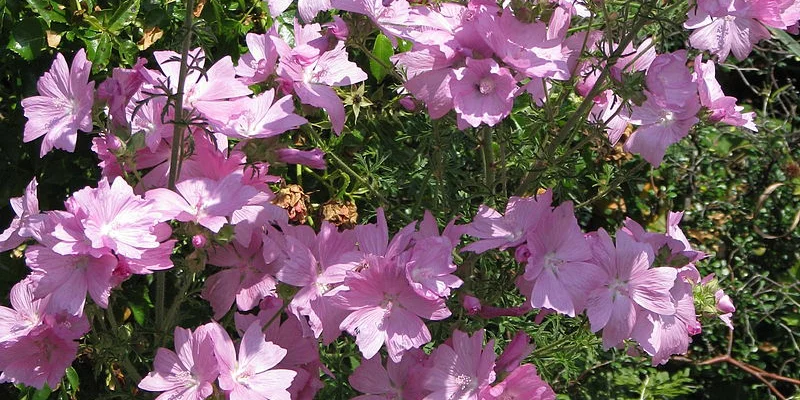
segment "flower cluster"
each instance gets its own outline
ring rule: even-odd
[[[291,34],[279,35],[276,29],[246,36],[248,51],[236,63],[228,56],[207,64],[203,49],[192,49],[183,70],[179,53],[156,51],[154,69],[141,59],[130,69],[118,68],[94,90],[85,51],[78,52],[69,68],[61,53],[39,83],[39,95],[22,100],[26,117],[25,142],[44,136],[40,157],[54,148],[74,151],[78,131],[92,131],[92,108],[104,110],[95,124],[104,128],[92,141],[103,175],[97,186],[81,189],[66,198],[63,210],[39,211],[36,180],[11,204],[17,216],[0,237],[0,252],[23,246],[30,275],[11,290],[12,309],[0,306],[0,380],[40,387],[56,386],[77,352],[77,340],[90,330],[85,311],[87,298],[106,309],[113,290],[135,275],[148,275],[173,268],[172,256],[179,239],[204,273],[200,297],[209,303],[215,320],[194,329],[175,328],[174,351],[162,348],[155,354],[154,369],[137,387],[162,394],[159,398],[203,399],[217,392],[231,399],[311,399],[322,386],[319,341],[329,345],[347,331],[364,358],[349,380],[362,399],[553,399],[554,392],[523,359],[530,354],[529,337],[519,333],[499,359],[482,329],[471,335],[457,330],[428,355],[421,349],[433,339],[427,323],[451,317],[447,301],[460,295],[469,313],[489,318],[539,311],[540,317],[553,312],[573,316],[586,312],[593,332],[601,332],[606,349],[633,339],[658,364],[687,351],[691,337],[701,331],[694,300],[699,297],[702,314],[717,314],[731,328],[732,302],[711,278],[702,278],[694,264],[706,256],[693,249],[678,226],[682,213],[667,216],[667,233],[652,233],[628,219],[613,238],[603,229],[586,234],[578,224],[571,201],[554,206],[551,190],[534,197],[511,197],[503,214],[483,205],[469,224],[449,223],[442,232],[430,211],[391,236],[383,209],[377,209],[377,221],[346,230],[324,221],[316,232],[311,226],[293,224],[283,208],[276,206],[270,167],[279,162],[326,168],[321,149],[297,149],[281,143],[281,135],[309,122],[295,109],[295,102],[324,110],[336,135],[343,133],[347,114],[335,88],[367,80],[367,74],[347,58],[348,25],[337,16],[326,25],[295,22]],[[589,10],[567,3],[547,6],[549,19],[522,21],[514,11],[484,0],[414,7],[405,0],[299,1],[300,16],[309,23],[319,11],[334,8],[367,15],[393,43],[411,42],[411,49],[392,57],[407,78],[404,90],[425,103],[431,118],[440,118],[453,110],[460,128],[497,125],[511,114],[515,99],[526,93],[538,106],[547,103],[553,85],[574,79],[577,93],[585,98],[590,122],[604,126],[613,144],[631,124],[637,126],[624,147],[658,166],[668,146],[684,138],[701,119],[756,130],[753,117],[722,91],[716,80],[714,62],[697,55],[690,70],[687,50],[656,55],[651,40],[615,42],[599,31],[569,32],[572,19],[584,17]],[[765,0],[763,6],[698,2],[687,25],[695,29],[691,43],[724,59],[731,50],[738,58],[766,33],[762,24],[785,30],[798,21],[797,6]],[[510,250],[525,269],[515,281],[527,304],[507,310],[484,306],[462,288],[464,275],[455,262],[457,252],[482,253],[493,249]],[[221,322],[232,312],[240,339],[238,348]],[[747,43],[726,44],[733,31],[752,33]],[[277,16],[290,2],[270,1],[270,11]],[[638,98],[625,91],[639,77]],[[459,249],[463,234],[477,239]],[[710,33],[726,43],[709,43]],[[599,54],[617,54],[609,59],[594,58]]]
[[[528,300],[529,306],[572,316],[585,310],[594,332],[602,331],[604,348],[620,346],[627,338],[637,341],[643,350],[653,357],[653,364],[665,363],[671,355],[685,353],[693,335],[701,331],[694,305],[693,287],[705,284],[694,264],[705,257],[703,253],[692,249],[678,225],[683,213],[671,213],[668,217],[666,234],[648,233],[637,223],[629,219],[617,233],[615,242],[604,229],[583,234],[574,215],[570,201],[552,208],[552,193],[547,191],[535,198],[511,198],[504,215],[484,205],[466,230],[467,234],[479,239],[465,247],[465,251],[483,252],[492,249],[513,249],[517,260],[525,264],[525,272],[517,280],[517,286]],[[481,306],[470,299],[465,305],[476,310]]]

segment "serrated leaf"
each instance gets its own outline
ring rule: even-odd
[[[37,57],[46,43],[46,38],[45,31],[40,19],[33,17],[21,19],[12,29],[9,41],[7,47],[11,50],[18,54],[24,59],[30,61]]]
[[[48,0],[26,0],[31,9],[39,15],[45,22],[49,26],[51,22],[55,21],[56,22],[66,23],[66,19],[64,11],[55,4]]]
[[[140,0],[128,0],[121,3],[107,22],[107,30],[113,33],[116,33],[133,22],[137,16],[140,4]]]
[[[110,34],[103,32],[95,39],[85,41],[87,48],[87,57],[92,63],[92,69],[95,73],[105,68],[109,61],[112,49],[112,40]]]
[[[384,34],[378,34],[373,45],[372,54],[377,59],[370,58],[369,68],[373,76],[378,82],[382,81],[390,71],[383,65],[392,65],[389,58],[394,54],[394,50],[390,41]]]

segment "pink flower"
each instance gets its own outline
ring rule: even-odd
[[[248,33],[245,38],[249,51],[241,56],[235,70],[236,74],[243,83],[250,85],[266,81],[275,70],[277,65],[278,54],[271,37],[278,34],[274,30],[270,30],[270,32],[263,34]]]
[[[454,108],[459,118],[471,126],[476,127],[483,123],[493,127],[510,114],[513,104],[513,100],[517,90],[516,81],[508,69],[501,67],[492,59],[483,59],[479,60],[467,58],[465,67],[454,70],[455,78],[450,81],[450,88],[453,98]]]
[[[554,400],[557,396],[550,386],[538,376],[535,366],[531,364],[525,364],[514,370],[501,382],[494,386],[484,388],[481,393],[480,400]]]
[[[348,271],[355,269],[358,265],[359,255],[355,250],[355,241],[353,231],[339,232],[336,227],[325,221],[317,235],[309,226],[282,226],[283,234],[270,227],[265,239],[264,252],[265,259],[269,260],[278,259],[281,266],[276,275],[279,280],[290,285],[301,287],[292,299],[288,309],[300,320],[308,320],[308,324],[304,326],[304,333],[323,338],[323,343],[330,344],[341,333],[340,324],[347,312],[333,305],[333,296],[339,291]],[[267,245],[270,240],[273,244]]]
[[[165,110],[166,102],[166,98],[159,96],[150,98],[140,91],[134,94],[125,109],[127,120],[130,121],[130,128],[132,133],[140,133],[144,135],[144,143],[151,151],[155,151],[165,138],[171,138],[174,126],[170,122],[174,117],[172,110]]]
[[[305,165],[311,168],[318,169],[326,169],[326,164],[324,158],[325,153],[321,149],[303,150],[288,148],[276,150],[276,155],[281,163]]]
[[[636,321],[636,308],[640,307],[657,314],[670,315],[675,314],[675,308],[669,292],[674,284],[677,273],[675,268],[668,267],[650,268],[654,256],[649,246],[636,242],[627,234],[617,234],[616,248],[607,233],[601,229],[597,233],[593,248],[595,262],[604,269],[605,277],[599,282],[600,286],[589,293],[587,304],[587,311],[592,331],[596,332],[603,328],[603,344],[606,349],[617,345],[629,337]]]
[[[354,389],[365,394],[352,399],[356,400],[421,399],[423,390],[420,383],[417,379],[421,376],[424,369],[423,363],[427,360],[427,356],[422,350],[412,349],[405,354],[399,363],[387,360],[385,368],[381,361],[381,357],[375,357],[368,359],[362,359],[361,363],[349,377],[348,380]]]
[[[97,258],[86,254],[78,255],[60,255],[45,247],[36,245],[29,247],[26,252],[26,263],[33,271],[37,284],[35,292],[37,298],[51,296],[48,309],[52,312],[64,311],[74,315],[82,314],[87,291],[97,305],[103,308],[107,308],[111,289],[115,286],[112,281],[112,274],[118,263],[118,259],[108,252]]]
[[[40,78],[37,84],[37,88],[40,95],[23,99],[22,104],[25,115],[28,119],[24,131],[24,142],[29,142],[45,135],[41,148],[40,157],[44,157],[53,147],[73,152],[77,141],[77,131],[90,132],[92,128],[91,108],[93,104],[94,82],[88,82],[91,69],[91,62],[87,61],[85,49],[81,49],[75,56],[70,70],[62,54],[58,53],[51,69]]]
[[[524,279],[533,282],[532,293],[524,293],[529,298],[530,306],[538,308],[548,308],[573,317],[583,309],[587,294],[602,277],[602,270],[591,262],[592,254],[588,243],[576,220],[571,202],[565,202],[551,212],[545,213],[539,224],[540,228],[527,232],[527,247],[530,252],[527,262]]]
[[[273,368],[287,355],[287,350],[271,342],[265,340],[259,321],[254,321],[243,335],[239,347],[238,356],[232,340],[222,326],[215,322],[210,323],[204,326],[212,339],[219,368],[219,388],[226,392],[229,400],[290,400],[290,395],[287,389],[297,374],[295,371]]]
[[[480,330],[470,338],[467,333],[457,330],[453,332],[451,345],[445,344],[440,345],[431,355],[432,364],[424,382],[424,387],[433,392],[424,398],[424,400],[478,400],[479,393],[493,383],[496,377],[494,369],[496,355],[493,348],[493,340],[489,341],[484,348],[483,341],[484,331]]]
[[[157,399],[164,400],[168,399],[185,400],[203,400],[213,393],[213,382],[218,376],[218,364],[214,354],[214,344],[206,328],[200,327],[194,333],[187,329],[176,327],[174,333],[174,342],[177,353],[164,348],[158,348],[154,362],[154,371],[150,372],[138,385],[140,389],[156,392],[164,392]]]
[[[736,105],[736,97],[725,96],[720,85],[715,78],[715,65],[713,61],[702,63],[702,55],[698,55],[695,60],[694,65],[694,69],[698,85],[701,105],[709,109],[711,113],[709,120],[716,122],[720,122],[734,126],[740,126],[757,132],[757,128],[753,120],[756,114],[752,112],[742,114],[743,107]]]
[[[147,192],[146,197],[154,202],[156,209],[168,217],[184,222],[192,221],[208,228],[216,233],[228,222],[228,217],[235,211],[246,205],[248,201],[257,194],[256,188],[241,184],[242,174],[239,172],[228,176],[218,181],[205,178],[190,178],[176,184],[176,189],[180,194],[161,188],[151,190]]]
[[[184,108],[188,110],[205,102],[218,102],[250,95],[252,91],[243,83],[235,79],[235,70],[230,56],[223,57],[205,71],[204,65],[206,59],[202,48],[190,50],[188,63],[191,67],[186,78],[184,93]],[[153,53],[164,75],[149,70],[149,81],[152,86],[163,86],[173,93],[177,90],[179,78],[180,62],[180,54],[172,51],[157,51]]]
[[[307,104],[324,109],[328,113],[333,129],[337,134],[341,132],[344,126],[345,114],[343,103],[332,87],[349,85],[366,80],[368,75],[355,64],[349,61],[344,42],[338,42],[332,50],[324,51],[316,47],[311,43],[298,41],[298,45],[293,49],[281,40],[276,38],[276,45],[281,56],[278,70],[278,74],[295,93],[303,104]],[[295,31],[302,31],[302,27],[297,26]],[[317,32],[314,37],[321,37]]]
[[[724,61],[731,52],[740,61],[745,59],[752,49],[754,44],[771,36],[764,24],[773,25],[780,20],[777,7],[777,2],[772,0],[755,0],[751,1],[731,0],[707,0],[698,2],[698,6],[689,8],[689,18],[684,24],[685,28],[694,30],[689,39],[691,46],[701,50],[707,50],[718,57],[720,61]]]
[[[525,358],[530,355],[535,347],[530,341],[530,338],[524,331],[520,330],[515,335],[511,341],[506,347],[504,351],[497,360],[495,368],[496,373],[511,372],[517,369]]]
[[[198,108],[220,132],[230,138],[246,139],[255,138],[268,138],[296,128],[308,122],[305,118],[295,114],[292,96],[284,96],[273,103],[274,91],[269,89],[252,98],[246,97],[227,102],[201,103]]]
[[[340,291],[333,300],[337,306],[352,312],[341,322],[340,327],[356,337],[356,343],[365,358],[372,358],[385,342],[390,358],[395,362],[399,362],[404,352],[413,348],[418,348],[431,340],[430,333],[421,318],[432,320],[441,320],[451,315],[442,298],[430,299],[418,295],[405,279],[404,269],[395,263],[370,256],[368,268],[360,273],[349,272],[345,280],[346,290]]]
[[[31,278],[27,278],[12,287],[10,297],[13,308],[0,307],[0,372],[0,381],[17,383],[40,388],[46,383],[51,387],[56,387],[64,375],[66,369],[74,359],[77,352],[78,344],[75,340],[89,331],[89,324],[85,315],[76,316],[63,313],[50,313],[46,311],[50,298],[36,300],[33,295],[35,283]]]
[[[277,282],[273,276],[274,271],[263,258],[260,236],[253,235],[252,240],[247,247],[236,242],[222,247],[216,247],[211,250],[208,263],[212,265],[226,268],[208,277],[200,297],[210,302],[214,311],[214,318],[221,319],[230,309],[235,300],[239,310],[248,311],[256,307],[262,298],[275,294]]]
[[[524,242],[528,231],[533,230],[545,214],[551,210],[552,192],[548,191],[536,197],[511,197],[506,205],[505,216],[493,209],[483,205],[479,209],[478,213],[465,230],[466,234],[480,239],[464,247],[461,251],[470,251],[481,253],[491,249],[505,249],[518,246]]]
[[[640,106],[633,106],[629,123],[640,126],[625,143],[625,150],[640,154],[654,166],[659,166],[668,147],[688,135],[689,131],[699,120],[696,116],[700,108],[697,86],[685,64],[686,60],[686,50],[682,50],[657,56],[649,68],[646,76],[647,90],[647,100]]]
[[[78,350],[78,343],[73,340],[62,338],[51,329],[47,329],[36,335],[25,336],[13,343],[0,343],[0,381],[26,385],[42,389],[45,383],[51,388],[55,388],[64,376],[66,370],[75,358]]]
[[[44,215],[40,214],[37,195],[37,182],[35,178],[26,186],[24,196],[10,199],[10,204],[16,215],[12,221],[10,226],[0,234],[0,252],[4,252],[16,248],[28,238],[37,236],[43,222]]]
[[[631,334],[632,338],[636,340],[644,351],[653,357],[652,365],[665,364],[673,354],[686,354],[692,335],[699,333],[699,323],[696,318],[692,288],[692,284],[688,283],[682,274],[678,274],[673,287],[670,291],[676,311],[674,315],[665,315],[652,312],[639,308],[636,319],[636,323]]]
[[[90,242],[92,254],[98,256],[110,250],[127,257],[140,258],[145,250],[158,248],[160,243],[154,231],[159,224],[166,219],[153,208],[153,202],[133,194],[133,189],[121,178],[116,178],[110,186],[105,178],[98,183],[98,188],[85,188],[75,192],[71,198],[67,200],[67,207],[79,220],[86,238]]]

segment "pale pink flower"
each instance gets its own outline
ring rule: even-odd
[[[484,205],[480,207],[474,219],[465,229],[466,234],[480,239],[464,247],[461,251],[469,251],[481,253],[491,249],[498,249],[502,250],[518,246],[524,242],[528,231],[535,229],[541,218],[551,210],[552,191],[548,191],[536,197],[511,197],[506,205],[505,216],[495,210]]]
[[[715,65],[713,61],[702,63],[702,55],[698,55],[695,59],[694,66],[695,75],[697,80],[701,105],[709,109],[711,113],[709,119],[714,122],[720,122],[734,126],[741,126],[753,131],[757,131],[757,127],[753,121],[755,114],[754,112],[742,113],[743,107],[736,105],[737,98],[729,96],[725,96],[720,85],[715,78]]]
[[[329,344],[338,337],[341,331],[340,324],[348,312],[332,305],[332,297],[339,291],[348,271],[355,269],[360,261],[360,254],[355,251],[355,240],[353,231],[339,232],[336,227],[325,221],[317,235],[309,226],[282,226],[283,234],[268,226],[268,234],[265,239],[264,254],[266,260],[278,259],[281,266],[276,275],[279,281],[301,288],[292,299],[288,309],[300,320],[308,320],[308,325],[304,325],[304,332],[323,339],[323,343]],[[274,243],[268,246],[267,241]]]
[[[0,307],[0,372],[0,382],[8,382],[41,388],[45,383],[55,388],[64,375],[66,369],[74,359],[77,352],[78,344],[75,340],[89,331],[89,324],[85,315],[76,316],[64,313],[50,313],[46,311],[51,298],[35,299],[33,295],[36,283],[29,277],[18,283],[11,290],[10,297],[13,308]]]
[[[244,139],[272,137],[296,128],[308,122],[306,119],[294,113],[294,104],[290,95],[284,96],[273,103],[274,91],[269,89],[251,98],[247,97],[227,102],[211,102],[198,104],[198,110],[202,112],[219,132],[230,138]]]
[[[499,66],[493,59],[483,59],[479,60],[467,58],[465,67],[454,70],[455,78],[450,81],[450,88],[453,98],[454,109],[461,120],[473,127],[478,127],[482,122],[493,127],[510,114],[517,89],[516,81],[509,70]]]
[[[35,178],[26,186],[25,192],[23,196],[10,199],[10,204],[16,215],[16,217],[12,220],[11,225],[0,234],[0,252],[4,252],[15,248],[22,244],[26,239],[38,236],[37,232],[40,230],[43,222],[44,215],[40,213],[37,195],[37,182]]]
[[[170,138],[173,132],[174,126],[170,123],[174,117],[174,112],[170,109],[165,111],[166,103],[166,97],[160,96],[150,98],[145,94],[139,91],[132,96],[125,109],[125,113],[130,124],[131,134],[141,133],[144,137],[144,143],[151,151],[155,151],[165,138]]]
[[[77,139],[77,131],[90,132],[92,128],[91,112],[93,103],[94,82],[88,82],[91,71],[91,62],[87,61],[85,49],[81,49],[74,57],[70,70],[62,54],[58,53],[51,69],[40,78],[37,84],[37,88],[40,95],[23,99],[22,104],[27,121],[24,131],[24,142],[29,142],[45,135],[39,156],[42,157],[54,147],[71,152],[74,151]]]
[[[9,296],[12,308],[0,306],[0,343],[13,342],[25,336],[42,323],[44,316],[47,303],[46,299],[35,299],[34,294],[36,282],[30,278],[20,281],[11,288]]]
[[[673,287],[670,292],[676,310],[674,315],[667,315],[656,313],[643,309],[638,310],[635,325],[630,336],[637,341],[645,352],[653,357],[652,365],[665,364],[674,354],[686,354],[692,335],[699,333],[700,325],[696,318],[692,288],[692,284],[688,283],[682,274],[678,274]]]
[[[275,70],[277,65],[278,54],[272,40],[272,36],[277,36],[277,32],[273,28],[268,33],[262,34],[248,33],[245,38],[249,51],[241,56],[235,69],[236,74],[243,83],[250,85],[266,81]]]
[[[785,28],[782,23],[777,6],[777,2],[773,0],[705,0],[698,2],[698,6],[690,8],[688,15],[689,19],[683,24],[685,28],[694,30],[690,36],[689,41],[692,47],[702,50],[706,50],[717,56],[723,62],[731,52],[740,61],[745,59],[755,44],[762,40],[770,38],[771,34],[763,24],[772,25],[778,28]]]
[[[323,387],[320,377],[320,370],[325,368],[320,360],[319,349],[319,342],[312,336],[303,336],[303,324],[307,324],[299,320],[292,314],[288,314],[286,319],[282,322],[279,315],[283,315],[284,307],[283,301],[275,297],[265,297],[259,306],[260,310],[258,315],[236,313],[234,317],[237,329],[241,335],[256,320],[263,329],[266,340],[286,349],[287,354],[274,368],[289,370],[293,371],[297,374],[291,382],[291,386],[287,389],[294,399],[312,399],[315,393]]]
[[[157,400],[173,399],[178,400],[202,400],[213,394],[213,383],[218,377],[218,363],[214,354],[214,344],[206,328],[200,327],[194,333],[187,329],[176,327],[174,333],[174,344],[177,354],[171,350],[159,348],[156,354],[154,362],[154,370],[139,382],[138,387],[144,390],[155,392],[165,392],[158,396]]]
[[[38,299],[50,296],[48,311],[53,312],[63,311],[75,315],[82,314],[87,292],[101,308],[107,308],[111,289],[115,286],[112,282],[112,274],[117,265],[118,259],[109,253],[96,257],[85,254],[79,255],[61,255],[43,246],[30,246],[26,251],[26,263],[32,270],[37,283],[35,294]]]
[[[257,190],[253,187],[241,184],[242,174],[239,172],[228,176],[218,181],[205,178],[192,178],[184,180],[176,184],[177,193],[161,188],[154,189],[147,192],[146,199],[154,201],[154,208],[168,217],[184,222],[195,222],[217,233],[226,224],[232,213],[247,204],[249,200],[257,194]]]
[[[208,263],[212,265],[226,268],[207,278],[201,296],[211,303],[215,319],[221,319],[230,309],[235,300],[239,310],[248,311],[256,307],[262,298],[275,294],[276,282],[273,269],[264,259],[262,252],[262,243],[259,235],[253,235],[251,241],[248,246],[241,245],[238,241],[227,245],[213,248],[210,252]]]
[[[344,42],[338,42],[332,50],[324,51],[316,47],[309,40],[299,41],[297,46],[292,50],[282,39],[276,38],[275,43],[280,54],[278,73],[287,86],[293,90],[303,104],[307,104],[324,109],[328,113],[334,132],[341,133],[344,127],[345,115],[343,103],[332,87],[350,85],[366,80],[368,76],[354,63],[349,61]],[[296,37],[298,31],[302,32],[302,27],[296,26]],[[318,32],[313,37],[321,38]]]
[[[0,343],[0,382],[8,382],[30,386],[40,389],[46,384],[51,388],[56,388],[64,376],[66,369],[76,357],[78,346],[76,341],[60,337],[53,329],[46,329],[36,335],[25,336],[12,343]]]
[[[152,202],[134,194],[132,189],[123,178],[116,178],[111,185],[105,178],[101,180],[96,189],[87,187],[76,192],[66,201],[67,209],[77,217],[84,234],[91,246],[90,253],[98,256],[110,250],[127,257],[139,258],[145,250],[158,248],[160,244],[154,231],[165,218],[156,212]]]
[[[573,317],[583,309],[587,294],[602,277],[603,273],[600,268],[593,264],[591,250],[577,222],[571,202],[564,202],[553,211],[545,213],[539,224],[539,229],[529,231],[527,235],[527,248],[530,253],[527,262],[524,279],[533,282],[532,293],[524,293],[529,298],[530,306],[538,308],[547,308]]]
[[[354,389],[365,394],[351,399],[354,400],[422,399],[423,390],[417,380],[424,369],[424,362],[429,358],[421,349],[413,349],[406,352],[398,364],[390,359],[386,361],[386,367],[382,364],[381,357],[375,357],[368,359],[362,359],[361,363],[347,379]]]
[[[717,308],[720,313],[719,318],[732,330],[734,329],[732,321],[732,315],[736,309],[730,297],[721,289],[718,289],[715,293],[716,304]]]
[[[219,388],[226,392],[229,400],[290,400],[290,394],[287,389],[291,384],[297,373],[293,371],[284,369],[275,369],[276,365],[286,356],[287,350],[265,339],[260,323],[254,321],[248,328],[242,337],[238,352],[238,356],[232,340],[222,326],[215,322],[210,323],[204,326],[214,344],[215,354],[219,369]]]
[[[326,163],[324,159],[325,154],[321,149],[303,150],[288,148],[278,149],[276,153],[279,161],[283,163],[305,165],[311,168],[318,169],[326,169]]]
[[[187,75],[184,90],[184,108],[188,110],[205,102],[218,102],[250,95],[252,91],[243,83],[235,79],[235,70],[230,56],[223,57],[206,70],[204,68],[206,58],[202,48],[197,48],[190,51],[188,57],[188,62],[191,67]],[[151,85],[164,87],[173,93],[177,90],[180,73],[180,54],[172,51],[155,51],[154,56],[164,75],[149,70],[148,79]]]
[[[530,342],[530,338],[524,331],[520,330],[515,335],[506,347],[502,354],[498,358],[495,366],[495,370],[498,374],[507,372],[511,372],[518,368],[523,360],[528,357],[536,346]]]
[[[669,290],[673,287],[677,274],[677,269],[669,267],[649,268],[655,256],[649,246],[635,241],[627,234],[617,234],[615,247],[607,232],[600,229],[593,243],[593,251],[595,262],[604,269],[605,277],[598,282],[599,286],[590,292],[587,302],[587,311],[592,331],[596,332],[603,328],[603,344],[606,349],[619,344],[630,336],[636,321],[636,309],[640,307],[657,314],[670,315],[676,314]]]
[[[493,348],[493,339],[483,346],[484,331],[480,330],[471,337],[466,333],[456,329],[452,336],[452,344],[441,344],[431,355],[431,366],[424,383],[424,387],[433,392],[424,398],[424,400],[478,400],[479,393],[493,383],[496,377],[494,370],[496,355]]]
[[[406,281],[404,268],[388,260],[370,257],[368,267],[360,273],[349,272],[344,282],[348,290],[339,291],[334,299],[336,306],[352,312],[341,322],[340,327],[356,337],[356,343],[364,358],[372,358],[385,342],[390,358],[395,362],[399,362],[404,352],[413,348],[418,348],[431,340],[430,333],[422,319],[439,320],[446,318],[451,314],[442,298],[431,299],[420,296]]]
[[[484,388],[481,393],[480,400],[554,400],[557,396],[550,386],[538,376],[535,366],[531,364],[525,364],[514,370],[501,382],[496,385]]]

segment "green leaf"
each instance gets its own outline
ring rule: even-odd
[[[394,50],[390,41],[384,34],[378,34],[374,43],[372,53],[375,58],[381,62],[377,61],[373,58],[370,58],[370,64],[369,62],[370,71],[378,82],[382,81],[390,71],[383,65],[392,65],[389,59],[394,54]]]
[[[66,23],[66,19],[64,10],[59,8],[57,4],[53,4],[50,0],[26,0],[31,9],[39,15],[46,23],[49,26],[52,21]]]
[[[44,28],[39,18],[29,17],[21,20],[12,28],[11,35],[7,47],[11,50],[18,54],[24,59],[30,61],[37,57],[40,53],[42,48],[46,45],[46,38]]]
[[[138,13],[140,5],[140,0],[128,0],[121,3],[107,22],[107,30],[112,33],[116,33],[124,28],[134,22]]]
[[[79,377],[77,373],[74,368],[71,366],[66,369],[66,376],[69,383],[73,392],[77,392],[79,388]]]
[[[105,68],[109,61],[112,49],[112,39],[109,33],[103,32],[99,36],[98,38],[88,40],[84,40],[87,46],[87,57],[92,63],[92,69],[95,73]]]
[[[31,396],[31,400],[47,400],[52,392],[52,391],[48,386],[46,383],[43,388],[38,390]]]
[[[770,28],[772,35],[778,39],[795,58],[800,59],[800,44],[791,36],[783,30],[772,28]]]

